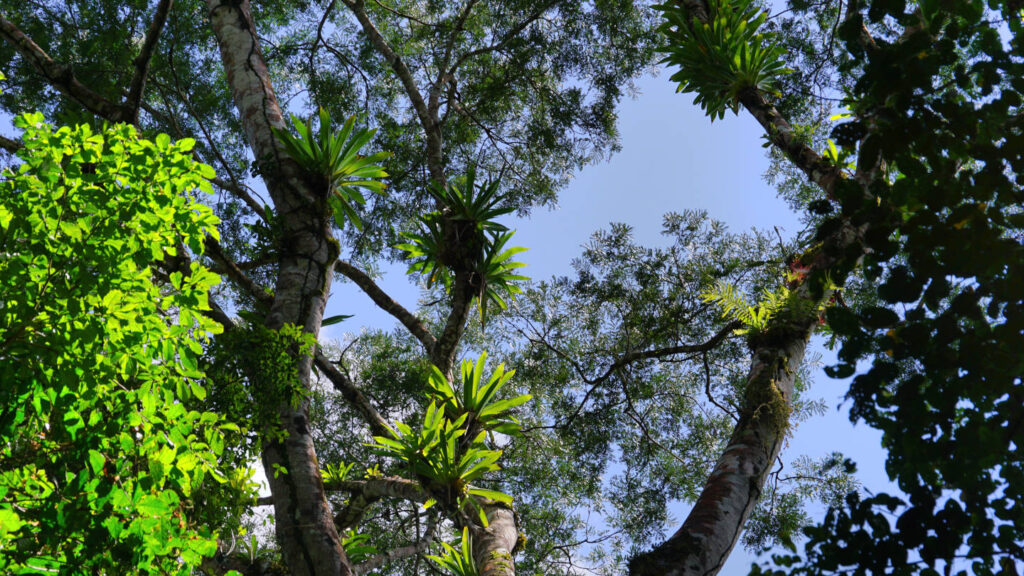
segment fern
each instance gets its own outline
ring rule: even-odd
[[[724,280],[719,280],[713,287],[701,294],[701,298],[706,302],[716,304],[722,311],[722,317],[734,319],[740,321],[745,327],[734,331],[738,334],[745,334],[751,331],[762,331],[767,327],[768,323],[786,304],[790,295],[789,289],[783,286],[778,291],[762,290],[762,300],[755,305],[749,304],[744,296],[735,286]]]

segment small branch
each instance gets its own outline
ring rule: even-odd
[[[626,379],[622,379],[622,391],[627,403],[627,407],[626,412],[637,426],[639,427],[644,438],[651,444],[662,451],[675,460],[685,468],[691,464],[665,446],[659,441],[653,437],[646,422],[643,417],[636,409],[627,385]]]
[[[123,120],[136,124],[141,100],[149,67],[157,42],[166,22],[170,10],[173,4],[173,0],[160,0],[138,56],[134,59],[135,71],[130,84],[127,98],[124,104],[126,114],[131,115]]]
[[[436,25],[429,23],[411,15],[400,11],[377,0],[373,1],[381,8],[399,17],[421,25],[425,27],[435,27]]]
[[[379,308],[390,314],[405,326],[409,331],[423,346],[428,355],[432,353],[436,345],[436,340],[421,320],[411,313],[386,293],[364,272],[350,263],[339,259],[335,264],[335,270],[353,282],[367,294]]]
[[[453,79],[454,70],[449,71],[448,67],[458,38],[473,7],[478,0],[468,0],[465,6],[457,17],[445,47],[444,54],[439,64],[439,74],[430,91],[428,107],[431,117],[436,118],[439,105],[440,95],[444,89],[445,85]]]
[[[333,386],[353,408],[361,415],[368,425],[372,434],[380,436],[388,436],[388,429],[384,420],[362,391],[321,352],[317,351],[314,359],[316,368],[331,382]]]
[[[509,30],[497,43],[466,52],[459,58],[447,73],[449,76],[454,75],[455,71],[465,62],[472,57],[502,49],[505,46],[528,26],[532,23],[539,19],[541,15],[555,5],[560,0],[552,0],[542,5],[522,21]]]
[[[257,301],[268,306],[273,305],[274,297],[261,286],[254,281],[232,260],[224,253],[219,243],[213,237],[208,237],[205,242],[206,252],[219,266],[218,272],[223,272]]]
[[[739,417],[736,412],[724,406],[715,400],[711,390],[711,385],[712,381],[709,362],[707,352],[703,352],[703,365],[705,376],[705,394],[711,404],[712,404],[730,416],[734,421],[738,421]]]
[[[124,107],[111,101],[83,85],[74,75],[70,66],[56,62],[30,38],[0,12],[0,37],[6,41],[59,91],[77,102],[96,115],[112,122],[121,122],[131,118],[131,112]]]
[[[445,182],[442,160],[441,138],[436,119],[431,116],[426,102],[417,85],[413,74],[407,65],[389,44],[369,18],[362,0],[342,0],[356,17],[372,45],[396,73],[424,130],[427,143],[427,162],[431,178],[440,184]]]
[[[0,147],[12,154],[16,153],[17,151],[21,149],[23,145],[19,141],[8,138],[4,136],[0,135]]]
[[[415,542],[411,544],[393,549],[369,559],[362,563],[353,567],[353,573],[357,576],[361,576],[386,564],[396,560],[424,552],[428,549],[430,545],[435,539],[435,534],[437,526],[437,522],[435,516],[430,516],[428,520],[428,524],[423,536]]]

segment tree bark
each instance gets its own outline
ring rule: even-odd
[[[816,319],[804,318],[788,327],[788,337],[782,342],[760,346],[755,350],[747,379],[746,395],[740,418],[726,448],[718,460],[700,496],[682,526],[666,541],[650,552],[636,557],[630,564],[630,573],[635,576],[651,576],[714,575],[721,569],[736,543],[744,525],[758,499],[775,459],[779,453],[788,427],[796,370],[802,360]]]
[[[275,97],[257,39],[248,1],[208,0],[207,5],[212,28],[217,39],[228,82],[248,140],[281,221],[281,250],[273,304],[265,321],[267,328],[278,329],[287,323],[302,326],[304,331],[315,336],[319,330],[332,276],[330,270],[339,254],[339,247],[333,237],[325,190],[313,190],[303,179],[300,167],[278,147],[274,129],[285,129],[283,115]],[[293,576],[350,575],[351,569],[333,522],[308,424],[307,407],[304,401],[297,408],[287,403],[278,407],[283,438],[264,437],[262,458],[274,501],[276,534],[285,560]],[[304,356],[296,360],[297,375],[304,387],[309,388],[312,357]]]
[[[818,322],[819,304],[831,295],[805,282],[796,287],[789,301],[763,332],[751,337],[752,360],[746,381],[744,404],[730,440],[683,525],[666,541],[649,552],[637,556],[630,562],[630,575],[635,576],[713,576],[721,569],[738,540],[746,521],[758,499],[788,431],[795,378],[809,339]],[[836,281],[842,283],[864,252],[863,237],[867,227],[843,222],[816,247],[801,255],[801,265],[807,268],[807,274],[834,272]]]
[[[514,576],[515,570],[513,555],[518,539],[518,532],[513,511],[507,507],[499,505],[484,504],[483,507],[488,519],[488,524],[486,528],[478,525],[471,528],[473,537],[472,553],[480,576]]]

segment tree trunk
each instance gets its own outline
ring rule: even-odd
[[[515,572],[513,553],[515,549],[518,537],[518,532],[513,511],[506,507],[498,505],[484,505],[484,510],[487,516],[489,525],[485,528],[478,525],[473,527],[473,548],[472,553],[480,576],[514,576]]]
[[[250,145],[281,221],[281,252],[273,302],[265,323],[268,328],[277,329],[288,323],[298,325],[315,336],[319,330],[332,276],[331,269],[340,252],[332,234],[330,213],[326,203],[326,190],[312,190],[302,178],[301,168],[279,149],[273,130],[285,127],[258,43],[248,1],[235,2],[208,0],[209,18],[218,42],[229,85]],[[293,576],[348,575],[351,569],[341,544],[325,494],[319,467],[308,425],[306,404],[295,407],[285,404],[278,407],[284,438],[264,438],[262,458],[274,500],[276,533],[285,560]],[[309,387],[312,357],[301,357],[295,363],[302,386]]]
[[[813,248],[800,255],[799,262],[806,270],[784,306],[763,331],[751,337],[752,359],[746,382],[745,396],[739,420],[727,446],[717,462],[702,492],[684,523],[668,540],[649,552],[637,556],[630,562],[630,575],[635,576],[675,576],[690,575],[713,576],[720,570],[738,540],[746,521],[758,499],[787,433],[796,374],[805,353],[808,341],[818,323],[819,305],[831,296],[829,285],[821,283],[827,274],[841,285],[865,253],[863,239],[867,225],[856,227],[843,220],[835,229]]]
[[[805,319],[792,327],[787,339],[775,345],[764,345],[754,349],[742,412],[727,446],[717,462],[700,496],[682,526],[666,541],[650,552],[637,556],[630,564],[630,574],[634,576],[678,576],[689,575],[712,576],[721,569],[736,543],[744,525],[760,495],[774,461],[779,453],[787,431],[796,370],[803,358],[814,321]]]

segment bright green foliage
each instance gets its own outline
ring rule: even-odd
[[[723,318],[732,318],[740,321],[746,327],[734,331],[738,334],[744,334],[752,331],[759,332],[765,330],[769,322],[787,303],[789,299],[789,291],[785,286],[776,291],[762,288],[762,300],[755,305],[749,305],[743,295],[738,292],[735,286],[725,281],[720,280],[709,290],[701,294],[704,301],[716,304],[722,311]]]
[[[359,533],[351,530],[342,537],[341,542],[349,561],[355,564],[359,564],[370,558],[378,553],[378,549],[369,542],[371,537],[367,534]]]
[[[488,472],[499,470],[497,462],[503,451],[488,448],[485,441],[489,431],[513,435],[518,434],[519,422],[508,415],[508,411],[530,400],[531,396],[525,395],[510,399],[496,401],[499,390],[513,376],[514,371],[505,372],[503,364],[498,367],[484,386],[480,386],[486,357],[483,353],[476,364],[467,361],[462,364],[462,388],[461,395],[435,367],[429,378],[432,399],[426,411],[422,427],[416,431],[400,421],[390,428],[391,438],[375,436],[376,444],[372,446],[380,452],[406,462],[414,476],[428,480],[429,485],[442,489],[441,495],[460,501],[467,493],[500,502],[511,503],[512,498],[504,493],[468,486]]]
[[[330,116],[324,108],[319,109],[319,133],[314,135],[311,121],[305,122],[293,114],[291,118],[298,134],[298,138],[285,130],[277,131],[277,136],[289,155],[294,159],[309,173],[321,176],[326,180],[329,194],[329,201],[338,226],[343,228],[346,219],[359,229],[363,228],[361,221],[352,204],[365,204],[365,197],[359,192],[362,188],[381,195],[385,185],[380,180],[388,176],[382,167],[377,164],[391,155],[382,151],[368,156],[362,156],[359,152],[373,137],[376,131],[363,128],[354,131],[355,116],[350,116],[339,131],[332,130]]]
[[[485,449],[483,443],[486,432],[482,431],[470,443],[466,451],[460,450],[459,439],[465,435],[466,414],[452,422],[446,418],[443,412],[432,402],[427,409],[422,426],[418,431],[401,422],[397,422],[394,428],[389,427],[392,438],[374,437],[378,444],[373,445],[383,453],[407,462],[412,473],[426,478],[443,486],[454,486],[457,492],[461,492],[467,483],[479,478],[486,472],[500,469],[496,462],[501,455],[501,451]]]
[[[753,0],[709,0],[708,5],[708,24],[702,24],[691,18],[681,2],[667,2],[654,7],[663,12],[665,21],[658,29],[667,39],[666,56],[663,61],[679,68],[670,78],[679,83],[678,92],[696,92],[695,100],[712,119],[724,117],[727,107],[737,114],[741,92],[751,88],[772,92],[774,78],[789,71],[782,60],[782,49],[775,44],[770,34],[759,31],[769,14],[757,6]]]
[[[214,414],[185,408],[206,395],[196,357],[220,326],[205,316],[209,289],[220,279],[195,262],[163,276],[155,267],[170,268],[186,248],[201,254],[206,236],[217,237],[217,217],[194,197],[196,189],[208,191],[212,168],[192,161],[190,139],[173,143],[162,133],[152,142],[140,139],[132,127],[119,125],[95,134],[88,126],[53,130],[35,113],[15,119],[24,132],[21,165],[5,169],[0,180],[0,392],[0,573],[13,574],[59,571],[64,574],[129,573],[189,574],[192,566],[216,551],[216,534],[188,503],[197,491],[227,480],[218,463],[224,444],[223,431],[235,428]]]
[[[472,554],[472,539],[469,533],[468,527],[463,528],[460,549],[457,549],[446,542],[442,542],[443,552],[441,555],[428,555],[427,558],[433,561],[446,570],[455,576],[477,576],[478,572]]]
[[[434,182],[427,188],[433,197],[450,211],[449,215],[453,220],[473,223],[478,230],[500,232],[508,229],[494,220],[498,217],[513,212],[514,208],[504,202],[505,198],[500,192],[499,181],[490,181],[477,186],[475,168],[470,166],[464,177],[453,180],[443,187]]]
[[[512,299],[522,291],[517,284],[530,279],[514,272],[526,264],[510,260],[513,256],[528,249],[521,247],[504,248],[514,233],[494,219],[515,210],[504,202],[505,198],[499,193],[499,182],[487,182],[477,187],[475,170],[471,168],[464,177],[454,180],[443,187],[431,184],[430,191],[442,209],[420,217],[420,232],[402,234],[409,242],[397,245],[411,261],[408,272],[424,275],[428,289],[438,282],[450,291],[456,271],[467,271],[473,275],[471,283],[476,290],[482,322],[485,318],[488,302],[494,303],[503,310],[507,307],[506,298]]]
[[[497,400],[497,391],[515,374],[515,370],[505,371],[504,364],[500,364],[494,371],[485,385],[481,386],[483,370],[487,355],[483,352],[475,365],[467,360],[461,364],[461,379],[462,387],[461,395],[435,366],[430,376],[428,384],[449,418],[456,419],[468,414],[471,423],[489,430],[506,434],[517,434],[520,429],[519,422],[508,415],[508,411],[529,401],[533,397],[528,394],[505,400]]]

